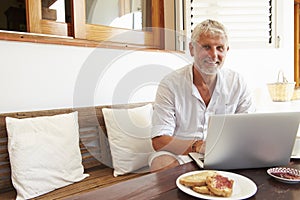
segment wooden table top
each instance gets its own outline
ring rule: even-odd
[[[170,199],[174,200],[179,199],[179,200],[194,199],[195,197],[188,195],[176,187],[176,180],[181,174],[200,169],[192,162],[174,168],[156,173],[152,173],[107,187],[92,191],[69,199],[76,200],[115,199],[113,200],[122,199],[134,199],[138,200],[147,199],[159,199],[163,200]],[[254,181],[257,186],[257,193],[249,199],[270,199],[274,200],[279,199],[286,199],[291,200],[300,198],[300,183],[292,184],[282,183],[271,177],[266,172],[268,168],[262,168],[258,169],[253,169],[231,170],[230,172],[239,174],[249,178]],[[292,159],[289,166],[300,170],[300,160],[294,160]]]

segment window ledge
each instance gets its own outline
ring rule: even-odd
[[[31,33],[25,32],[20,32],[6,31],[0,30],[0,40],[23,42],[39,43],[46,44],[65,45],[72,46],[87,47],[102,48],[123,49],[137,49],[160,50],[151,47],[128,44],[121,43],[105,42],[92,41],[88,40],[78,39],[74,39],[73,37],[61,36],[42,34]]]

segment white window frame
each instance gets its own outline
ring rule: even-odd
[[[278,8],[277,4],[277,0],[272,0],[272,28],[271,39],[271,43],[268,43],[268,41],[264,42],[266,43],[260,42],[250,42],[245,40],[245,41],[242,40],[238,42],[235,42],[235,38],[234,37],[230,35],[230,30],[228,30],[229,34],[229,42],[230,48],[239,48],[237,49],[244,48],[279,48],[280,37],[279,37],[277,29],[278,27],[277,19],[278,15],[277,8]],[[191,0],[185,0],[185,4],[186,10],[185,8],[186,13],[185,22],[185,32],[186,40],[185,44],[188,45],[191,35],[191,28],[192,30],[191,23]],[[220,16],[214,16],[216,17],[212,19],[216,19],[222,22],[223,21],[218,18]],[[219,1],[217,0],[210,0],[210,2]],[[241,1],[250,1],[248,0],[238,0]],[[196,1],[202,1],[200,0],[193,0]],[[225,1],[227,0],[223,0],[221,1]],[[225,25],[226,27],[226,23],[224,23]]]

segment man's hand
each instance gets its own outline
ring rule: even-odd
[[[205,152],[205,142],[202,140],[196,140],[192,145],[192,151],[194,152],[198,152],[204,154]]]
[[[197,152],[204,153],[205,149],[205,144],[203,140],[185,140],[179,139],[171,136],[167,136],[163,135],[165,136],[158,136],[154,138],[152,138],[152,143],[153,147],[156,151],[163,150],[171,152],[177,155],[186,155],[191,152]]]

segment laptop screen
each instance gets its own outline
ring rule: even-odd
[[[206,141],[206,147],[204,159],[204,167],[211,169],[230,169],[251,168],[255,168],[286,165],[289,163],[295,140],[299,126],[300,118],[300,112],[284,112],[279,113],[263,113],[241,114],[219,115],[214,115],[210,116]]]

